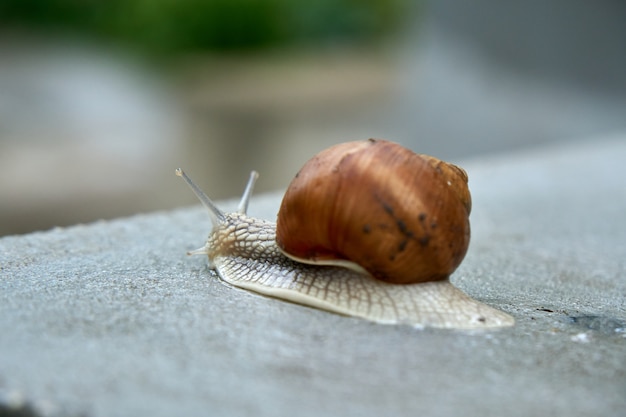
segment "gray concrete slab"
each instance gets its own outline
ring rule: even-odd
[[[514,328],[485,332],[466,332],[379,325],[279,301],[225,286],[208,271],[204,258],[186,258],[185,251],[202,245],[210,223],[202,208],[195,207],[0,239],[0,410],[57,416],[200,415],[249,416],[383,415],[478,416],[510,415],[619,416],[626,410],[626,171],[626,134],[614,137],[462,162],[469,173],[474,200],[472,217],[473,239],[466,259],[452,280],[470,295],[515,316],[517,322]],[[279,204],[279,193],[254,197],[250,209],[251,214],[272,219]]]

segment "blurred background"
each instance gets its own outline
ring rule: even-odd
[[[615,0],[531,0],[523,2],[498,1],[322,0],[312,2],[270,0],[2,0],[0,10],[0,236],[194,204],[195,198],[173,171],[182,166],[214,200],[239,196],[251,168],[261,173],[256,192],[284,189],[300,166],[317,151],[339,142],[377,137],[398,141],[414,150],[457,162],[489,153],[509,152],[547,143],[582,140],[626,130],[626,2]]]

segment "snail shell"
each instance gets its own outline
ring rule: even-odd
[[[306,163],[290,184],[282,201],[277,222],[277,245],[289,256],[301,262],[329,264],[336,260],[354,262],[378,279],[393,283],[404,284],[445,279],[455,270],[465,256],[470,240],[469,216],[471,203],[466,174],[462,169],[429,156],[417,154],[393,142],[371,139],[367,141],[343,143],[324,150]]]
[[[287,255],[277,244],[277,225],[269,221],[248,217],[245,212],[258,174],[252,172],[237,211],[233,213],[223,213],[181,169],[176,170],[176,174],[182,177],[209,211],[213,226],[205,246],[189,253],[208,255],[209,264],[222,280],[234,286],[269,296],[328,311],[386,324],[406,324],[416,327],[429,327],[467,329],[493,328],[511,326],[515,322],[511,316],[473,299],[452,285],[446,278],[460,263],[466,251],[469,240],[469,225],[468,218],[471,202],[466,186],[467,177],[461,169],[430,157],[420,156],[420,160],[426,162],[413,170],[421,173],[433,167],[438,174],[427,174],[428,179],[449,173],[453,179],[444,180],[445,187],[437,185],[434,192],[435,208],[456,200],[454,212],[460,211],[462,220],[453,223],[454,227],[446,226],[443,216],[432,211],[422,220],[421,214],[431,203],[408,199],[418,210],[410,211],[423,229],[408,226],[395,204],[387,210],[388,192],[373,193],[383,200],[365,204],[358,196],[351,207],[364,208],[382,208],[382,214],[356,226],[357,238],[347,239],[357,243],[364,240],[357,237],[368,234],[363,225],[370,225],[370,233],[377,228],[389,233],[394,229],[400,232],[400,238],[384,247],[397,249],[384,255],[390,261],[401,259],[406,250],[413,246],[435,252],[436,267],[413,266],[414,271],[421,271],[419,279],[393,278],[394,267],[387,270],[377,267],[368,272],[369,265],[359,267],[351,260],[346,260],[346,250],[326,250],[304,251],[306,262],[300,262],[301,255]],[[373,140],[339,145],[342,151],[349,149],[366,149],[382,145],[394,148],[400,146],[389,142]],[[428,229],[434,221],[437,225],[431,229],[448,229],[458,232],[456,241],[450,248]],[[343,172],[344,166],[340,163],[321,164],[317,156],[298,173],[296,180],[309,178],[308,167],[334,167]],[[338,191],[330,187],[331,191],[340,196],[362,184],[350,174]],[[414,159],[412,151],[404,150],[399,153],[406,156],[390,158],[403,166]],[[356,173],[364,173],[383,164],[380,160],[372,160]],[[348,151],[337,161],[344,161],[359,157],[360,151]],[[384,174],[382,182],[388,188],[399,182]],[[290,232],[299,237],[304,231],[289,225]],[[295,207],[284,210],[282,204],[279,219],[293,211]],[[439,261],[444,257],[436,252],[446,252],[453,255],[446,261]],[[419,239],[429,236],[427,245],[420,244]],[[319,189],[324,190],[315,180],[307,180]],[[429,256],[418,256],[414,259],[428,260]],[[284,199],[291,198],[291,186]],[[280,245],[285,246],[284,230]],[[345,220],[351,220],[354,216],[345,215]],[[397,284],[392,281],[418,283]],[[326,216],[322,205],[322,217]],[[329,226],[317,226],[323,229]]]

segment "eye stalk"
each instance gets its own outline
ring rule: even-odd
[[[225,215],[200,188],[195,182],[180,168],[175,169],[175,174],[183,179],[191,189],[200,201],[208,211],[212,224],[215,229],[218,225],[225,220]]]

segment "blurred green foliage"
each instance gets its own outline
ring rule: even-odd
[[[311,1],[289,0],[0,0],[0,25],[44,31],[59,30],[97,39],[126,43],[151,52],[166,53],[195,50],[216,50],[221,51],[262,48],[267,46],[344,42],[369,42],[393,33],[401,26],[410,0],[315,0]]]

